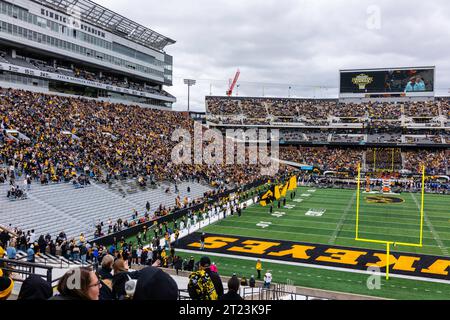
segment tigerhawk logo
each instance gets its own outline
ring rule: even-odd
[[[405,201],[401,198],[392,196],[369,196],[365,198],[368,203],[371,203],[386,204],[401,203]]]
[[[359,89],[362,90],[366,89],[366,86],[372,83],[374,78],[366,74],[360,74],[352,79],[352,83],[359,86]]]

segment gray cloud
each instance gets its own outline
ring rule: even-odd
[[[436,85],[438,93],[448,93],[450,78],[450,63],[448,57],[450,45],[450,19],[446,13],[450,12],[450,2],[442,0],[430,2],[411,0],[380,0],[376,1],[358,0],[247,0],[243,1],[231,0],[195,0],[191,1],[169,0],[163,2],[151,0],[96,0],[101,4],[152,29],[176,40],[176,44],[165,49],[174,57],[174,86],[166,89],[177,97],[176,110],[185,110],[187,103],[187,89],[182,80],[187,77],[197,79],[197,85],[191,89],[191,107],[198,110],[204,110],[204,95],[224,95],[228,84],[228,79],[233,77],[238,66],[241,72],[239,95],[259,96],[263,94],[275,96],[287,96],[291,85],[291,96],[337,96],[338,69],[351,68],[412,66],[436,65]],[[380,9],[381,24],[379,29],[368,29],[367,22],[372,16],[367,11],[370,5]]]

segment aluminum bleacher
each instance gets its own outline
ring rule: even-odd
[[[44,185],[33,183],[26,200],[11,201],[6,196],[9,187],[6,183],[0,185],[0,219],[4,225],[11,225],[26,230],[34,229],[37,234],[49,234],[53,236],[64,230],[69,238],[78,236],[83,232],[88,239],[93,238],[96,223],[100,221],[106,222],[110,218],[115,222],[119,217],[123,220],[130,220],[133,209],[137,210],[141,217],[144,213],[146,202],[150,203],[152,213],[156,210],[160,204],[167,206],[174,206],[176,195],[174,191],[174,185],[170,186],[171,192],[167,195],[165,191],[169,185],[161,185],[155,189],[139,190],[126,189],[121,192],[116,188],[94,183],[85,188],[75,189],[72,184],[65,183]],[[211,189],[201,184],[190,182],[183,182],[178,185],[180,198],[187,196],[191,198],[198,198]],[[187,193],[187,186],[190,186],[191,192]],[[21,182],[16,182],[21,186]]]

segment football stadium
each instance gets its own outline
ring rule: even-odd
[[[437,77],[440,65],[414,65],[395,67],[388,60],[383,68],[336,69],[339,93],[334,97],[292,97],[281,94],[273,95],[238,95],[240,70],[221,95],[201,95],[203,112],[181,110],[174,108],[181,100],[171,93],[174,85],[174,58],[168,53],[178,42],[90,0],[0,0],[0,300],[388,300],[450,300],[450,95],[438,94]],[[193,79],[184,79],[188,89],[196,83]]]

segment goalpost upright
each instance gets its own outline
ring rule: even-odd
[[[425,166],[422,167],[422,176],[421,195],[420,218],[420,230],[419,243],[411,243],[391,241],[384,240],[370,239],[360,238],[359,235],[360,202],[361,184],[361,165],[359,162],[358,167],[357,185],[356,212],[356,235],[355,240],[357,241],[369,243],[383,244],[386,245],[386,280],[389,280],[390,253],[390,246],[393,244],[397,245],[402,246],[423,247],[423,235],[424,213],[424,202],[425,180]]]

